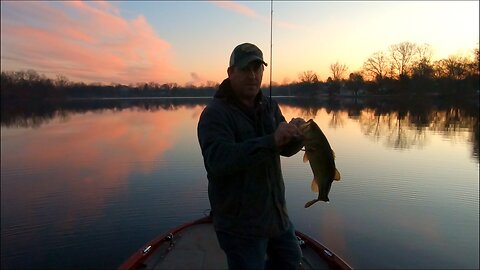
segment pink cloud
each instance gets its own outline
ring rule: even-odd
[[[237,13],[245,15],[251,17],[256,17],[258,16],[256,12],[252,9],[248,7],[245,5],[232,1],[212,1],[213,4],[222,8],[229,10],[231,10]]]
[[[254,17],[263,22],[270,25],[270,14],[267,16],[260,15],[254,10],[243,4],[233,1],[211,1],[211,3],[221,8],[228,10],[250,17]],[[279,20],[273,17],[273,25],[281,28],[290,29],[297,29],[301,27],[296,24],[285,21]]]
[[[154,81],[161,82],[169,80],[176,74],[176,69],[171,63],[171,46],[159,37],[143,16],[139,16],[132,20],[126,20],[119,15],[120,11],[111,3],[104,1],[93,1],[89,2],[75,1],[59,2],[4,2],[2,8],[2,43],[2,69],[29,68],[48,74],[63,74],[73,80],[107,82],[128,83]]]

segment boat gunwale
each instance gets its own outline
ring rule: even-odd
[[[334,253],[314,239],[301,232],[297,230],[295,230],[295,234],[299,237],[311,248],[323,259],[333,268],[339,269],[342,270],[353,270],[353,268],[342,259],[339,257]]]
[[[183,230],[194,225],[209,223],[211,223],[211,217],[207,216],[191,222],[188,222],[164,233],[158,236],[152,240],[148,242],[139,249],[135,251],[133,255],[132,255],[126,260],[122,264],[117,270],[127,270],[136,269],[138,265],[149,257],[154,253],[153,251],[157,249],[162,243],[166,241],[169,235],[174,235]],[[143,251],[150,246],[151,247],[147,253]]]
[[[168,240],[168,236],[174,235],[183,230],[194,225],[212,223],[211,216],[207,216],[184,224],[174,228],[156,237],[152,240],[148,242],[139,249],[135,251],[132,255],[121,264],[118,270],[126,270],[137,269],[140,264],[153,254],[156,249],[163,243]],[[310,247],[332,267],[342,270],[352,270],[353,268],[331,251],[314,239],[295,229],[295,234],[302,240],[304,241],[306,245]],[[148,252],[144,252],[147,248]]]

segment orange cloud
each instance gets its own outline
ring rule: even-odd
[[[153,81],[161,82],[169,80],[177,73],[176,69],[171,63],[171,46],[159,37],[143,16],[139,16],[132,20],[126,20],[119,15],[119,10],[109,2],[103,1],[84,2],[80,1],[50,2],[37,2],[8,2],[2,3],[2,41],[2,69],[32,68],[48,75],[55,74],[62,74],[72,79],[90,82],[106,82],[131,83]]]

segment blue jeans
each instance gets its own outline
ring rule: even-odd
[[[290,224],[289,229],[284,233],[276,237],[270,238],[245,238],[219,231],[216,232],[220,246],[224,251],[227,257],[229,270],[244,270],[283,269],[288,270],[298,269],[301,261],[302,253],[294,232],[294,226]]]

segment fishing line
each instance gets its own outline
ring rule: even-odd
[[[272,46],[273,28],[273,0],[271,0],[271,5],[270,24],[271,28],[270,26],[270,78],[269,89],[270,97],[269,95],[270,101],[270,108],[272,104]]]

